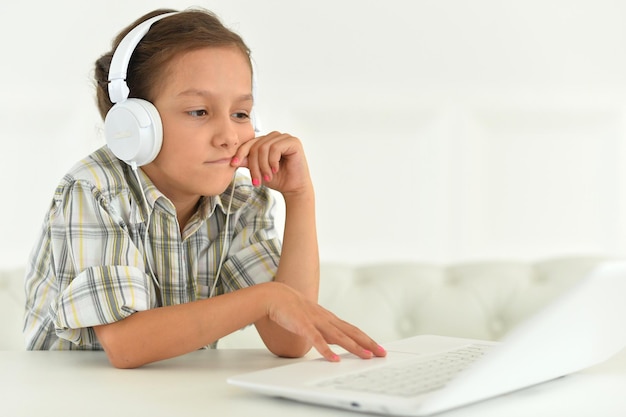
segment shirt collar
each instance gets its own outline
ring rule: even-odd
[[[210,217],[218,207],[224,214],[232,214],[238,211],[249,198],[252,186],[248,177],[237,172],[233,180],[224,192],[220,195],[204,197],[198,210],[198,213],[205,218]],[[207,211],[203,214],[203,209]]]
[[[132,194],[139,203],[132,205],[132,212],[131,217],[137,223],[141,223],[147,221],[148,215],[152,215],[156,206],[158,206],[171,215],[176,216],[176,210],[173,204],[154,184],[141,168],[137,168],[137,176],[128,167],[130,176],[129,183]],[[232,196],[232,202],[230,205],[230,214],[235,212],[248,200],[250,188],[249,181],[245,175],[237,173],[233,181],[222,194],[214,196],[202,196],[196,212],[190,220],[202,222],[211,217],[218,207],[225,215],[228,210],[230,201]],[[139,180],[140,189],[137,183],[138,176]]]

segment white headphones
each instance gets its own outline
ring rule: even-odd
[[[163,137],[163,132],[161,119],[157,109],[153,104],[146,100],[135,98],[128,98],[130,91],[126,81],[128,66],[133,52],[141,40],[148,32],[152,24],[164,18],[179,13],[171,12],[152,17],[133,28],[122,40],[113,55],[108,74],[108,89],[110,100],[114,104],[105,117],[104,126],[105,139],[108,146],[115,155],[135,169],[139,166],[145,165],[153,161],[161,149]],[[253,68],[252,91],[253,98],[256,98],[256,70],[251,58]],[[259,133],[258,121],[253,110],[250,116],[255,132]]]

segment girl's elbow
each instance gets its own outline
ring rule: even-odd
[[[268,346],[268,348],[271,352],[277,356],[285,358],[300,358],[306,355],[310,350],[312,346],[311,344],[304,340],[301,340],[296,342],[283,344],[276,346]]]
[[[105,353],[110,364],[114,367],[120,369],[130,369],[139,367],[145,364],[135,355],[133,355],[133,349],[130,348],[128,342],[121,340],[119,332],[115,331],[114,324],[93,327],[99,342]]]

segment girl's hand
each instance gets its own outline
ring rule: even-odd
[[[231,162],[231,166],[238,167],[245,167],[249,169],[253,185],[258,186],[263,183],[267,186],[284,194],[296,194],[309,191],[312,187],[307,163],[300,140],[288,134],[274,131],[264,136],[255,138],[244,143],[237,151]]]
[[[269,319],[285,329],[308,340],[323,357],[330,361],[339,361],[339,356],[332,351],[328,344],[338,345],[346,350],[361,358],[367,359],[377,356],[382,357],[386,355],[386,351],[378,344],[358,328],[340,319],[332,313],[315,303],[307,299],[295,290],[285,284],[274,282],[261,285],[270,286],[270,295],[266,299],[266,314]]]

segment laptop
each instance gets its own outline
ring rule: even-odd
[[[603,264],[552,303],[514,329],[499,342],[428,335],[422,335],[386,344],[387,357],[365,360],[343,353],[340,363],[332,363],[320,358],[234,376],[228,379],[228,383],[262,394],[326,406],[387,415],[410,416],[425,416],[471,404],[561,377],[603,362],[626,347],[626,330],[623,325],[626,315],[626,262],[613,262]]]

